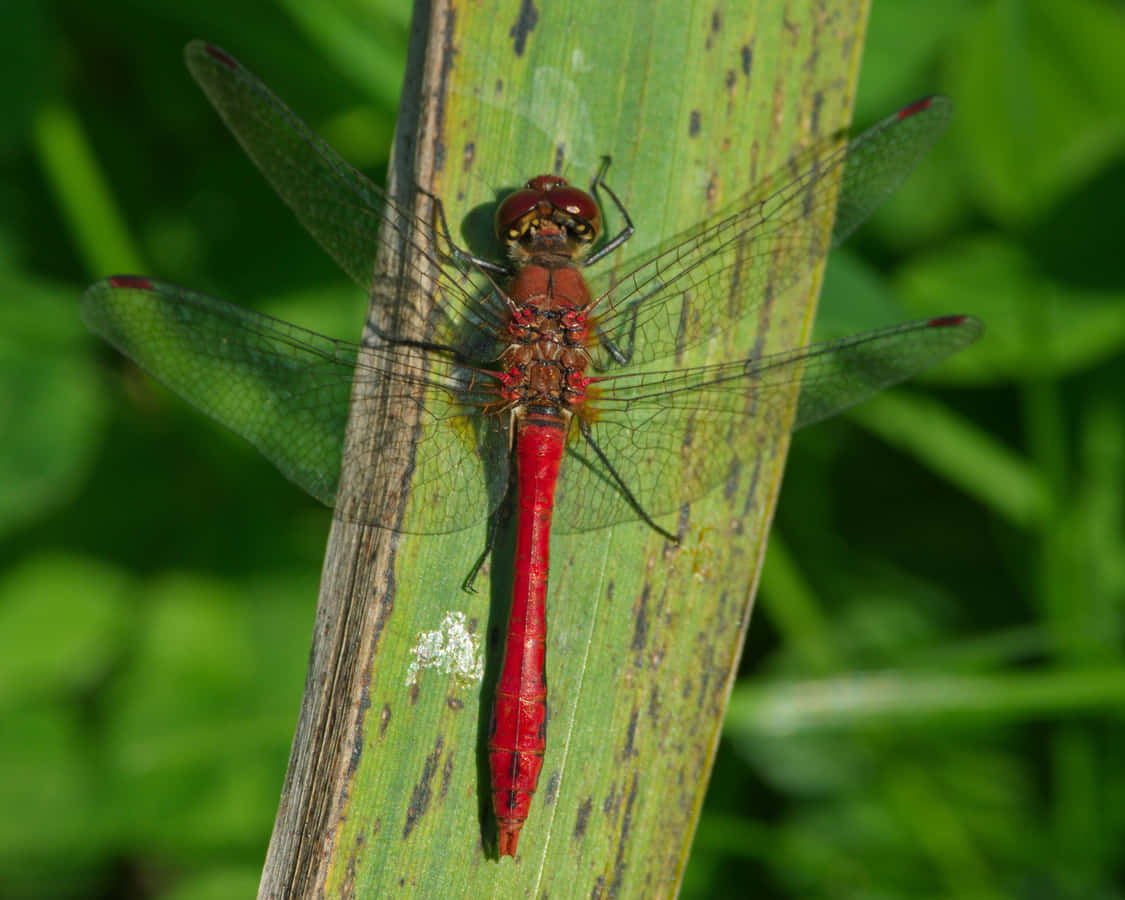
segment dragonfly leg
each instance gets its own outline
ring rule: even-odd
[[[646,524],[670,542],[679,545],[680,539],[657,524],[640,504],[596,442],[586,422],[580,421],[579,425],[580,431],[590,447],[601,462],[629,505]]]
[[[468,593],[476,593],[474,583],[486,560],[495,548],[500,527],[509,517],[511,513],[511,499],[512,491],[509,489],[499,507],[491,517],[485,547],[461,585],[462,589]]]
[[[450,255],[457,261],[470,263],[488,274],[508,278],[512,276],[512,271],[508,266],[477,256],[462,248],[454,241],[444,211],[444,205],[441,199],[423,188],[419,187],[420,192],[431,200],[437,222],[435,226],[440,230],[442,237],[446,240]]]
[[[605,156],[599,169],[591,183],[591,193],[597,201],[598,188],[604,189],[625,220],[625,225],[620,232],[594,253],[584,260],[584,266],[589,266],[604,258],[625,243],[635,233],[635,227],[623,203],[616,194],[603,180],[611,162],[611,157]]]
[[[618,365],[625,366],[631,362],[635,346],[637,327],[637,314],[643,303],[652,294],[650,293],[633,302],[631,312],[629,316],[629,329],[627,334],[621,336],[624,340],[619,343],[608,336],[599,332],[599,339],[602,347]]]

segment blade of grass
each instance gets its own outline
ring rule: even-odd
[[[1024,527],[1039,526],[1047,519],[1052,509],[1052,502],[1048,488],[1034,467],[981,430],[972,426],[945,407],[906,390],[900,390],[877,397],[849,411],[849,415],[895,447],[911,454],[928,467],[1016,525]]]
[[[1125,699],[1125,672],[1121,666],[992,675],[955,675],[894,672],[857,674],[814,681],[786,682],[737,689],[728,710],[731,738],[750,740],[754,737],[786,737],[836,728],[856,730],[876,725],[896,727],[937,727],[947,722],[970,723],[975,721],[992,726],[1001,721],[1023,721],[1032,716],[1085,715],[1093,710],[1118,708]]]
[[[40,106],[34,121],[34,135],[45,176],[70,227],[86,267],[92,277],[108,272],[142,272],[141,254],[136,247],[80,123],[71,108],[59,103]]]

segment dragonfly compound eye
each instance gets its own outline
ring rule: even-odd
[[[510,194],[497,208],[495,219],[495,232],[499,240],[503,242],[509,242],[517,240],[524,231],[519,222],[534,211],[544,196],[543,192],[530,188],[525,188]]]
[[[573,226],[575,234],[584,238],[588,236],[592,239],[601,231],[601,217],[599,207],[594,199],[589,193],[570,186],[563,186],[550,190],[546,195],[546,199],[557,209],[562,211],[576,220]]]
[[[511,243],[520,239],[526,230],[521,221],[538,208],[544,217],[552,208],[573,220],[572,229],[575,235],[585,241],[595,239],[602,229],[600,211],[594,198],[586,192],[571,186],[559,176],[541,175],[528,181],[526,187],[510,194],[497,209],[495,221],[495,233],[502,242]]]

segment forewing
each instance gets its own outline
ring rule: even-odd
[[[809,347],[750,360],[673,372],[655,372],[607,378],[594,386],[589,430],[592,439],[617,472],[614,478],[587,441],[576,435],[570,444],[557,497],[557,524],[561,531],[581,531],[639,518],[620,485],[626,485],[637,505],[650,517],[662,516],[699,497],[736,471],[738,464],[756,459],[762,448],[758,437],[745,442],[745,422],[752,419],[761,438],[772,438],[787,422],[795,386],[801,386],[793,428],[812,424],[860,402],[879,391],[922,372],[971,344],[982,333],[979,321],[969,316],[949,316],[895,326]]]
[[[595,354],[596,368],[605,371],[623,363],[643,363],[668,357],[730,328],[770,296],[778,296],[824,258],[830,248],[845,239],[902,182],[944,130],[953,112],[948,98],[932,96],[892,114],[844,146],[812,162],[795,176],[789,168],[773,175],[723,211],[638,258],[594,282],[595,334],[600,341]]]
[[[309,232],[363,289],[373,289],[380,227],[390,229],[402,240],[404,265],[392,275],[396,283],[381,291],[376,284],[376,296],[431,296],[441,318],[434,320],[429,309],[398,308],[385,326],[385,337],[461,345],[483,333],[501,333],[503,312],[486,281],[471,264],[448,247],[440,247],[432,203],[419,193],[429,214],[420,217],[394,203],[385,192],[344,161],[253,74],[221,49],[195,40],[184,49],[189,70],[253,162]],[[489,359],[490,346],[478,350]]]
[[[471,415],[495,397],[486,375],[471,372],[435,353],[421,354],[415,363],[399,350],[387,347],[360,348],[171,284],[123,275],[94,283],[82,297],[82,318],[91,329],[188,402],[249,441],[287,477],[327,506],[336,502],[353,379],[362,383],[365,396],[380,398],[388,410],[412,409],[417,426],[394,437],[371,434],[353,437],[354,450],[378,466],[401,473],[412,464],[416,483],[412,481],[407,517],[386,521],[369,518],[378,506],[355,497],[340,513],[382,526],[421,532],[452,531],[478,522],[494,509],[507,483],[506,452],[486,459],[474,451],[474,441],[483,449],[505,443],[491,435],[503,422]],[[386,488],[378,469],[367,480],[373,493]],[[435,485],[440,485],[441,503],[434,503]],[[470,420],[481,419],[474,432]]]

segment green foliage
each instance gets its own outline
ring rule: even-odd
[[[1119,247],[1125,201],[1124,22],[1112,4],[1044,1],[975,4],[875,3],[856,117],[860,125],[930,90],[954,97],[956,121],[932,158],[829,268],[820,321],[825,337],[934,312],[972,312],[989,328],[980,345],[926,380],[795,437],[742,673],[685,882],[684,897],[796,897],[1119,897],[1125,833],[1121,701],[1125,558],[1123,531],[1125,276]],[[235,49],[346,158],[376,171],[386,158],[405,46],[408,10],[291,3],[260,13],[203,0],[146,4],[16,3],[0,36],[9,75],[0,81],[0,288],[0,642],[0,894],[6,897],[246,897],[258,882],[299,701],[328,516],[237,441],[209,425],[80,330],[77,299],[90,280],[136,268],[338,336],[357,334],[364,304],[250,168],[179,63],[183,43],[198,35]]]

